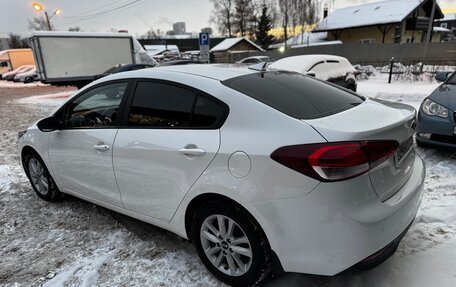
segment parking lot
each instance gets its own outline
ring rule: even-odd
[[[72,197],[67,197],[65,201],[53,204],[40,200],[34,193],[20,165],[17,147],[17,132],[49,113],[73,92],[75,88],[59,88],[38,84],[6,84],[0,81],[0,173],[0,223],[2,227],[0,238],[0,285],[5,286],[208,286],[222,286],[201,264],[191,244],[168,232]],[[274,279],[268,286],[323,286],[418,286],[456,286],[456,223],[456,151],[417,148],[419,155],[425,160],[427,172],[424,198],[415,222],[400,245],[398,252],[380,267],[370,271],[345,273],[334,277],[326,277],[289,274]],[[384,75],[359,82],[359,92],[363,95],[411,104],[417,108],[421,102],[438,84],[432,82],[396,83],[387,86]]]

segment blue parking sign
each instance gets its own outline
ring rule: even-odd
[[[199,45],[202,46],[209,46],[209,33],[205,32],[203,33],[199,33]]]

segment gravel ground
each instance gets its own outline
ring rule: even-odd
[[[37,103],[37,97],[30,96],[53,94],[58,98],[71,93],[72,89],[43,86],[4,86],[0,84],[0,286],[224,286],[208,273],[198,258],[191,244],[166,231],[69,196],[63,202],[51,204],[39,199],[34,193],[20,166],[17,145],[17,132],[36,120],[49,114],[57,102],[43,104]],[[447,241],[455,243],[456,225],[456,151],[418,150],[419,154],[425,159],[427,166],[426,192],[416,221],[402,242],[397,253],[383,265],[373,271],[329,277],[289,274],[277,278],[266,285],[273,286],[421,286],[411,282],[409,277],[420,278],[417,274],[422,273],[422,278],[433,277],[422,270],[416,269],[415,265],[427,261],[426,257],[436,256],[441,265],[448,265],[445,256],[456,258],[454,249],[445,249],[436,255],[431,252],[439,247],[446,248]],[[433,286],[455,286],[456,272],[447,272],[450,277],[446,284],[436,284]],[[410,262],[411,276],[405,267]],[[415,95],[413,101],[422,99]],[[435,267],[428,264],[423,269]]]

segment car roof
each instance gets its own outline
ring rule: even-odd
[[[177,65],[157,67],[115,74],[102,78],[106,80],[112,80],[126,78],[153,78],[159,76],[161,72],[166,72],[186,74],[208,78],[220,81],[228,80],[229,79],[240,76],[259,72],[257,71],[249,69],[243,65],[223,64],[190,64],[188,65]]]

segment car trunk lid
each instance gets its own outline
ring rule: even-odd
[[[413,146],[413,136],[415,124],[415,110],[411,107],[406,105],[366,99],[365,102],[351,109],[323,118],[308,120],[303,121],[309,124],[329,142],[348,141],[383,140],[394,140],[399,143],[399,147],[395,154],[371,170],[369,173],[372,185],[378,196],[383,201],[385,201],[398,192],[402,186],[406,183],[411,173],[415,157],[415,152]]]

